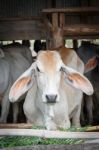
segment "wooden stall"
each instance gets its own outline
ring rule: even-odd
[[[64,35],[68,40],[68,38],[77,39],[89,38],[87,39],[95,38],[93,39],[99,38],[99,24],[92,24],[94,23],[90,24],[86,23],[85,25],[85,23],[73,24],[68,24],[68,22],[66,22],[66,17],[68,17],[73,14],[74,15],[82,15],[80,16],[84,18],[87,17],[89,15],[93,16],[95,15],[99,15],[99,7],[83,7],[85,8],[81,7],[83,8],[73,8],[57,9],[58,8],[54,9],[43,9],[42,12],[47,18],[48,15],[51,19],[52,25],[58,27],[58,26],[63,28]]]

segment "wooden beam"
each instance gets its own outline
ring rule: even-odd
[[[93,39],[99,39],[99,35],[66,35],[65,33],[64,38],[67,39],[77,40],[80,39],[90,39],[88,40]]]
[[[25,40],[32,39],[46,39],[47,37],[46,33],[46,29],[44,25],[41,26],[43,27],[40,27],[41,23],[40,21],[28,20],[11,20],[9,21],[1,21],[0,24],[0,40],[22,40],[27,39]],[[63,15],[60,20],[61,20],[60,24],[63,25],[63,32],[65,37],[68,38],[78,39],[85,38],[92,39],[99,38],[99,24],[95,25],[82,24],[76,25],[68,25],[64,26],[64,20],[61,19],[65,17],[64,16],[63,14],[60,15]],[[58,26],[58,16],[56,12],[54,15],[53,13],[53,24],[54,26]]]
[[[30,20],[35,21],[42,21],[42,17],[37,17],[39,16],[35,17],[37,16],[34,16],[30,17],[0,17],[0,21],[26,21],[24,20],[32,21]]]
[[[85,130],[88,132],[95,132],[99,131],[99,126],[92,126],[90,127],[89,127]]]
[[[0,123],[0,129],[8,128],[12,129],[10,128],[15,128],[19,129],[17,128],[22,129],[28,129],[33,127],[33,124],[26,123],[22,123],[12,124],[9,123],[5,124]]]
[[[80,25],[69,25],[64,27],[63,29],[64,33],[63,31],[64,35],[70,35],[68,36],[72,35],[70,36],[78,35],[82,36],[86,35],[84,36],[94,35],[98,35],[99,37],[99,25],[82,25],[78,24]]]
[[[55,8],[43,9],[42,12],[47,14],[52,13],[64,13],[68,15],[69,14],[74,14],[72,15],[77,14],[81,14],[85,15],[83,14],[87,15],[91,14],[95,14],[99,13],[99,7],[78,7],[74,8],[75,7],[71,8]]]
[[[38,22],[31,20],[24,20],[14,21],[10,20],[12,21],[1,21],[0,24],[0,40],[22,40],[27,39],[25,40],[32,39],[42,39],[46,38],[46,33],[41,29],[43,28],[39,27],[40,22]]]
[[[68,139],[70,138],[75,139],[79,138],[83,139],[87,138],[87,139],[91,138],[89,139],[99,138],[99,132],[74,132],[54,131],[43,130],[31,129],[0,129],[0,136],[34,136],[44,138],[57,138],[64,139],[68,138]]]

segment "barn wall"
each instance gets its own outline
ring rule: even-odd
[[[23,39],[21,38],[27,39],[40,38],[45,37],[45,33],[41,32],[37,29],[37,26],[38,22],[31,19],[30,22],[23,19],[23,21],[16,21],[18,20],[10,21],[12,20],[4,21],[9,18],[11,18],[10,17],[15,19],[17,17],[29,17],[38,16],[41,14],[41,10],[45,8],[59,8],[78,7],[95,6],[99,6],[99,0],[0,0],[0,17],[1,21],[0,26],[0,40],[6,40],[10,38],[11,40],[18,39]],[[65,17],[66,25],[83,24],[99,24],[99,12],[98,15],[94,16],[90,15],[92,16],[70,15],[65,15]],[[5,18],[5,20],[2,20],[2,18]]]

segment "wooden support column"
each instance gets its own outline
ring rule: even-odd
[[[73,48],[76,52],[77,51],[78,45],[78,41],[74,39],[73,42]]]
[[[65,25],[65,13],[59,13],[59,25],[62,29]],[[64,46],[65,44],[65,38],[64,40]]]
[[[65,25],[65,14],[64,13],[60,13],[59,18],[59,23],[60,27],[66,26]]]
[[[58,13],[52,13],[52,25],[56,27],[58,27]]]

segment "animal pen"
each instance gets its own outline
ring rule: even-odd
[[[8,0],[1,0],[0,3],[0,42],[4,41],[27,40],[35,40],[39,39],[40,40],[45,39],[47,44],[47,49],[51,48],[50,47],[50,37],[48,25],[50,21],[53,27],[58,28],[56,27],[61,27],[63,32],[63,36],[64,40],[68,39],[72,39],[73,43],[73,48],[76,49],[78,48],[78,40],[88,39],[92,40],[99,39],[99,1],[97,0],[41,0],[43,1],[37,0],[21,0],[23,1],[15,0],[14,1]],[[37,137],[43,139],[70,139],[77,140],[78,138],[78,142],[77,144],[90,142],[87,140],[91,139],[94,143],[94,139],[99,139],[99,128],[98,124],[94,126],[89,126],[82,128],[67,130],[62,129],[54,131],[48,131],[41,127],[40,129],[36,127],[33,127],[33,125],[28,123],[15,123],[17,124],[9,123],[5,123],[7,124],[0,123],[0,141],[2,142],[3,137],[6,136],[18,136]],[[86,147],[99,149],[99,145],[98,144],[94,145],[88,144],[90,145],[82,145],[84,146],[79,145],[75,145],[74,148],[79,149],[86,149]],[[56,148],[57,149],[66,149],[66,146],[67,145],[63,145],[57,146],[58,145],[53,145],[49,147],[48,146],[44,146],[38,147],[38,148],[47,149],[47,148],[52,149]],[[69,145],[67,149],[73,149],[73,147]],[[30,149],[36,149],[37,149],[36,145],[35,146]],[[31,147],[25,147],[22,149],[29,149]]]

